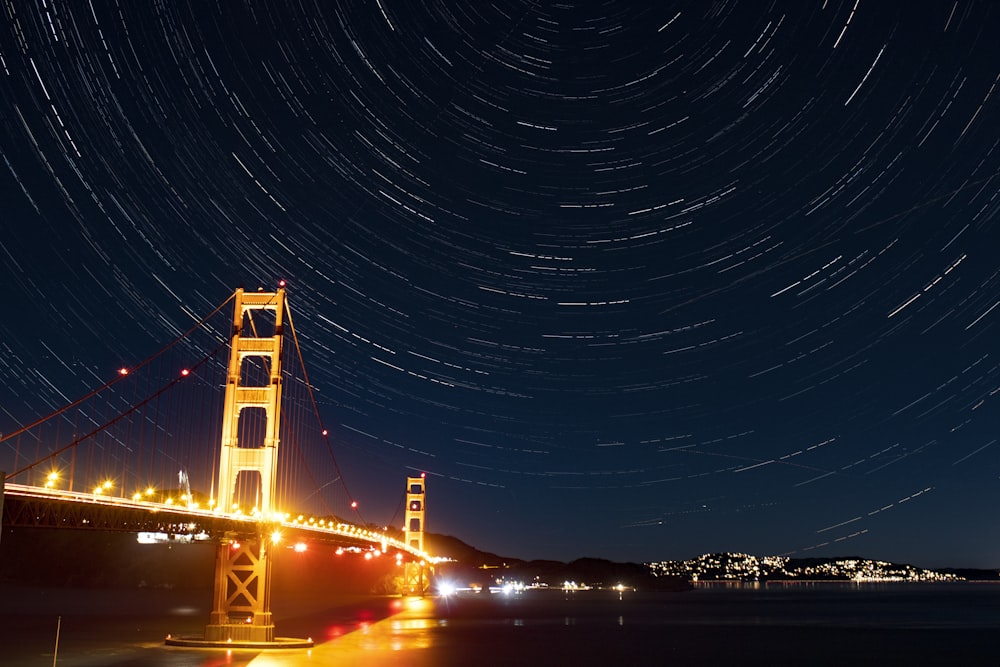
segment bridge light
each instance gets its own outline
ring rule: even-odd
[[[133,501],[139,501],[142,499],[142,495],[140,492],[136,492],[132,497]]]
[[[328,434],[328,430],[327,429],[323,429],[322,432],[322,434],[325,438]]]
[[[112,481],[108,480],[104,482],[103,482],[102,486],[104,490],[110,491],[112,489],[113,485]]]
[[[271,541],[273,544],[277,544],[281,541],[282,537],[281,531],[277,531],[272,532],[271,537]]]
[[[351,506],[352,509],[356,509],[358,507],[358,503],[355,499],[355,501],[352,501],[350,506]]]
[[[129,369],[125,367],[121,367],[118,371],[119,375],[123,376],[128,375],[129,371]]]
[[[303,542],[299,542],[294,545],[294,551],[298,553],[304,553],[307,549],[307,544]]]
[[[149,497],[153,496],[155,493],[155,489],[151,486],[145,490],[145,495]]]
[[[102,486],[95,486],[93,490],[93,494],[95,495],[99,495],[101,494],[103,490]]]
[[[59,478],[59,473],[56,471],[52,471],[47,475],[45,484],[44,485],[45,488],[54,488]]]
[[[181,372],[181,376],[185,377],[189,375],[190,374],[190,370],[188,369],[183,369]]]

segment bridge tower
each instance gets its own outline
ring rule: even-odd
[[[231,514],[238,491],[243,498],[251,491],[255,497],[258,520],[256,535],[229,535],[220,542],[217,552],[214,601],[209,623],[206,627],[205,640],[216,642],[274,642],[274,626],[270,609],[270,564],[269,557],[270,537],[266,528],[273,517],[282,383],[281,361],[285,302],[285,291],[283,287],[275,292],[245,292],[241,289],[236,290],[229,367],[224,401],[220,461],[216,499],[220,513]],[[243,436],[255,429],[240,429],[240,417],[246,409],[263,410],[263,442],[243,442]],[[262,363],[267,370],[267,384],[244,384],[249,378],[247,361]],[[258,328],[266,325],[271,318],[254,318],[254,312],[270,310],[273,314],[273,335],[260,336]]]
[[[420,477],[407,477],[405,524],[404,528],[405,536],[405,541],[408,546],[420,551],[424,552],[424,522],[426,507],[426,477],[423,473]],[[429,582],[426,571],[427,565],[423,560],[416,562],[407,562],[404,567],[404,594],[411,595],[424,595],[429,587]]]

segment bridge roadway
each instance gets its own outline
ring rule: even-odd
[[[247,536],[257,535],[263,522],[267,532],[280,531],[283,541],[308,541],[335,545],[347,548],[377,548],[384,552],[392,549],[409,554],[414,558],[430,561],[428,554],[408,546],[403,541],[351,524],[312,519],[289,519],[285,514],[279,519],[267,521],[251,515],[225,515],[210,510],[172,504],[8,483],[3,486],[3,525],[24,527],[80,529],[143,533],[162,533],[216,540],[223,539],[228,535]]]

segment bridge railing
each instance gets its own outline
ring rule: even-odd
[[[153,515],[170,515],[168,522],[188,524],[183,532],[189,533],[202,531],[220,534],[232,531],[250,534],[258,531],[261,524],[266,524],[269,531],[286,530],[312,536],[322,541],[340,537],[351,543],[363,543],[387,552],[391,549],[407,553],[413,557],[431,562],[431,557],[427,553],[409,546],[406,542],[375,530],[336,520],[281,513],[268,517],[251,514],[233,513],[227,514],[214,509],[101,494],[7,483],[4,488],[4,496],[40,501],[61,502],[80,507],[97,506]]]

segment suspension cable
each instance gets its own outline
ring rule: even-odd
[[[346,481],[337,461],[330,443],[328,432],[324,426],[310,380],[305,366],[301,349],[293,322],[291,310],[286,301],[285,309],[288,319],[293,341],[302,371],[307,391],[325,443],[337,475],[341,479],[344,490],[348,500],[353,500],[347,486]],[[364,520],[356,504],[353,508],[359,520],[364,526]]]
[[[0,438],[0,443],[19,435],[50,419],[60,415],[84,402],[104,390],[122,380],[127,376],[127,372],[120,372],[117,376],[79,399],[47,415]],[[228,304],[235,297],[232,295],[197,323],[172,341],[163,348],[127,371],[133,371],[141,369],[169,350],[193,332],[201,327],[212,317]]]
[[[10,480],[23,473],[34,468],[40,464],[55,458],[64,452],[73,448],[93,436],[143,407],[189,376],[181,375],[168,382],[169,383],[124,412],[103,423],[81,437],[22,468],[6,475],[5,480]],[[229,344],[227,340],[205,357],[192,366],[191,371],[195,370],[217,355],[222,348]]]

